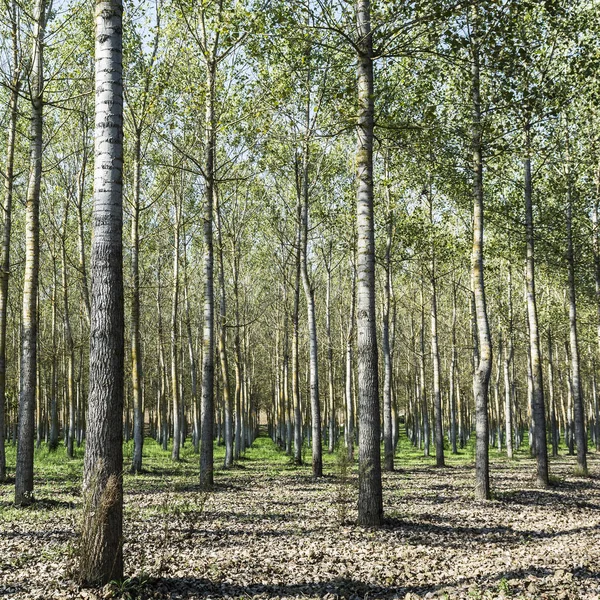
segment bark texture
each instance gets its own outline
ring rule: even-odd
[[[30,144],[30,170],[27,191],[25,219],[26,239],[26,250],[23,292],[21,331],[20,388],[18,419],[18,442],[15,481],[15,503],[18,505],[31,503],[33,496],[33,472],[34,432],[36,397],[38,321],[37,314],[38,280],[39,274],[39,205],[42,169],[43,101],[43,52],[46,4],[45,0],[36,0],[34,8],[34,20],[32,62],[32,68],[30,78],[31,102]]]
[[[359,421],[359,478],[358,523],[364,526],[381,526],[383,519],[383,510],[380,453],[380,417],[378,379],[378,356],[376,330],[375,289],[375,250],[373,204],[373,163],[374,105],[373,48],[371,26],[371,0],[357,0],[358,98],[358,113],[356,166],[357,188],[357,317],[358,391]]]
[[[4,183],[5,187],[3,213],[3,223],[0,283],[0,483],[6,479],[5,427],[6,385],[6,344],[8,293],[8,289],[10,270],[10,247],[12,224],[12,205],[14,182],[14,161],[19,92],[21,83],[21,78],[18,49],[17,6],[15,0],[10,4],[10,11],[12,47],[12,61],[11,90],[9,104],[9,116],[6,161],[4,177]]]
[[[203,343],[201,430],[200,463],[200,484],[205,487],[213,486],[213,435],[215,411],[214,406],[214,285],[213,218],[214,176],[216,133],[215,100],[215,86],[216,62],[208,60],[206,67],[208,88],[206,98],[206,146],[205,169],[206,196],[205,201],[203,230],[204,238],[204,320]]]
[[[122,517],[123,513],[122,472],[124,357],[124,309],[122,259],[122,167],[123,145],[122,34],[122,0],[97,0],[95,8],[95,62],[96,96],[93,232],[91,262],[91,317],[88,427],[84,468],[84,493],[90,508],[90,518],[87,524],[94,523],[89,535],[82,535],[80,578],[96,585],[123,578]]]
[[[475,312],[478,338],[479,354],[473,378],[473,387],[475,402],[476,434],[476,470],[475,495],[477,499],[485,500],[490,499],[489,460],[488,438],[489,434],[488,411],[488,400],[489,384],[492,362],[492,350],[486,300],[484,278],[484,234],[484,207],[481,110],[480,83],[480,54],[477,9],[472,10],[472,62],[471,66],[472,86],[472,147],[473,173],[473,241],[471,263],[471,284],[474,297]]]
[[[531,158],[527,155],[524,162],[526,235],[526,295],[527,313],[529,328],[529,340],[531,363],[532,400],[532,412],[535,441],[534,450],[537,462],[537,481],[540,486],[547,487],[549,483],[546,429],[545,401],[544,396],[541,352],[536,299],[535,280],[534,231],[532,193]],[[529,140],[528,132],[526,132],[526,147],[529,151]]]

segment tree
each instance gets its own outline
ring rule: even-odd
[[[34,19],[32,65],[30,78],[31,100],[31,123],[30,170],[27,191],[26,214],[26,259],[23,289],[23,300],[21,334],[21,381],[19,405],[18,434],[18,448],[15,481],[15,504],[28,504],[32,501],[33,482],[34,427],[36,398],[37,374],[38,313],[37,308],[39,265],[39,204],[42,173],[43,99],[44,82],[43,61],[43,50],[46,21],[46,0],[36,0],[34,11]]]
[[[21,84],[21,69],[19,51],[18,24],[17,19],[18,15],[17,2],[11,0],[9,11],[11,28],[12,57],[10,83],[9,117],[6,162],[4,177],[5,192],[4,197],[2,246],[0,284],[0,482],[4,481],[6,476],[5,432],[6,386],[6,343],[7,325],[8,287],[10,271],[10,249],[12,225],[12,207],[14,184],[14,165],[18,111],[18,103]]]
[[[492,350],[486,300],[484,277],[483,249],[484,209],[483,170],[482,141],[482,121],[480,79],[480,52],[481,48],[479,8],[476,1],[472,8],[470,18],[471,40],[472,130],[471,129],[473,176],[473,241],[471,263],[471,284],[474,297],[479,353],[474,375],[473,383],[476,417],[476,471],[475,494],[476,498],[482,500],[490,499],[488,432],[488,392],[492,361]]]
[[[358,522],[364,526],[381,526],[383,519],[383,509],[380,452],[380,422],[375,297],[375,265],[373,164],[374,108],[373,43],[371,25],[371,0],[357,0],[356,9],[357,38],[356,45],[358,64],[358,104],[356,166],[357,193],[357,334],[359,429],[359,481]]]
[[[121,0],[96,0],[95,10],[96,106],[93,236],[91,260],[91,323],[90,340],[89,409],[83,485],[93,524],[82,537],[81,559],[79,576],[82,580],[96,584],[104,584],[123,577],[123,549],[122,530],[123,504],[122,473],[124,354],[124,302],[122,260],[122,238],[123,94],[122,71],[122,18],[123,8]]]

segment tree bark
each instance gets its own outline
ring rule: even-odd
[[[371,0],[357,0],[358,109],[356,165],[357,189],[357,231],[358,235],[357,260],[358,401],[359,407],[359,478],[358,523],[363,526],[380,526],[383,521],[383,509],[380,452],[380,419],[378,377],[378,361],[375,300],[375,249],[373,203],[374,198],[373,181],[374,94],[373,59],[373,44],[371,28]]]
[[[205,199],[203,232],[204,240],[204,315],[202,393],[201,423],[200,472],[200,484],[204,487],[211,487],[213,483],[213,434],[215,413],[214,402],[214,296],[213,273],[214,268],[213,235],[214,168],[215,164],[216,135],[215,92],[216,63],[213,56],[206,64],[207,84],[205,126],[206,132],[205,183],[206,195]]]
[[[181,433],[182,429],[181,414],[179,380],[178,353],[178,323],[179,301],[179,260],[182,202],[181,195],[183,191],[174,190],[175,196],[174,250],[173,251],[173,272],[172,295],[171,328],[170,326],[171,338],[171,389],[173,424],[173,437],[172,460],[176,461],[180,461]]]
[[[484,209],[481,104],[480,89],[480,54],[478,22],[479,16],[475,7],[472,16],[472,62],[471,66],[472,84],[472,151],[474,178],[473,183],[473,242],[471,262],[471,283],[474,296],[479,348],[479,359],[475,369],[473,384],[476,419],[476,470],[475,497],[480,500],[490,499],[489,456],[488,392],[492,361],[492,352],[485,291],[483,258],[484,254]]]
[[[440,385],[440,357],[438,341],[438,324],[437,291],[436,261],[435,250],[435,238],[432,230],[430,273],[432,293],[431,306],[431,347],[433,371],[433,395],[436,460],[436,467],[445,467],[442,416],[441,388]],[[429,210],[430,224],[433,230],[433,197],[430,189],[429,196]]]
[[[7,324],[8,288],[10,273],[10,248],[12,224],[12,206],[14,183],[14,160],[16,141],[16,131],[18,116],[18,102],[21,83],[21,75],[19,59],[17,11],[16,0],[12,0],[10,6],[11,38],[12,45],[11,86],[9,105],[9,116],[6,160],[4,181],[5,187],[3,213],[3,223],[0,284],[0,483],[6,480],[5,432],[6,388],[6,344]]]
[[[215,207],[217,223],[217,235],[219,270],[220,308],[219,352],[221,371],[221,375],[223,390],[223,399],[225,412],[224,419],[224,426],[225,453],[224,464],[225,468],[230,468],[233,464],[233,404],[231,395],[227,351],[227,321],[226,300],[225,277],[224,270],[223,249],[222,228],[220,214],[220,206],[217,193],[215,196]]]
[[[599,214],[600,192],[600,165],[599,163],[596,175],[596,195],[592,213],[593,237],[594,272],[595,284],[596,307],[597,329],[597,340],[598,348],[600,351],[600,235],[598,229],[600,225]],[[600,451],[600,410],[598,406],[598,401],[596,398],[595,409],[595,427],[596,449]]]
[[[351,262],[352,275],[351,276],[351,287],[350,310],[346,338],[346,347],[345,356],[346,360],[345,381],[346,416],[345,439],[349,462],[354,462],[354,414],[353,391],[353,349],[354,335],[356,304],[356,269],[354,257]]]
[[[133,196],[131,223],[131,267],[132,287],[131,310],[131,355],[134,425],[134,446],[131,472],[135,474],[141,472],[142,466],[142,456],[144,437],[144,416],[142,406],[142,389],[143,381],[141,335],[140,330],[140,287],[139,264],[139,237],[141,158],[141,131],[138,126],[134,133]]]
[[[527,124],[525,135],[526,157],[524,161],[525,196],[526,242],[526,286],[527,312],[529,328],[529,342],[531,361],[532,404],[532,415],[534,423],[535,449],[537,464],[537,484],[545,488],[549,485],[546,426],[545,403],[543,385],[542,363],[538,325],[535,283],[534,230],[532,194],[532,184],[529,129]]]
[[[452,289],[452,305],[451,358],[450,366],[449,387],[450,423],[450,442],[452,454],[457,454],[457,431],[456,398],[455,389],[457,353],[456,344],[456,326],[457,316],[456,293],[456,284],[453,280]]]
[[[67,439],[67,457],[73,458],[77,427],[76,420],[76,406],[74,372],[75,364],[75,349],[70,319],[70,312],[68,290],[67,255],[66,247],[69,216],[68,209],[69,206],[68,199],[65,199],[62,236],[61,245],[62,254],[61,258],[62,266],[63,318],[66,357],[67,361],[66,368],[66,396],[69,414],[69,421]]]
[[[89,386],[89,409],[83,484],[96,527],[88,527],[89,535],[82,536],[81,562],[79,578],[90,583],[102,585],[123,578],[122,516],[123,512],[122,473],[124,359],[124,301],[122,263],[122,170],[123,148],[122,41],[122,0],[96,0],[95,20],[96,28],[96,116],[95,141],[93,237],[91,263],[91,330]]]
[[[307,255],[309,210],[309,140],[306,138],[302,162],[302,180],[299,201],[301,205],[300,213],[301,217],[301,275],[307,306],[309,353],[310,399],[311,410],[312,446],[312,469],[313,477],[323,477],[322,464],[321,423],[318,369],[318,346],[316,320],[315,295],[314,290],[308,274],[308,259]],[[307,106],[307,130],[306,134],[308,139],[308,126],[309,110]]]
[[[393,232],[393,217],[389,185],[386,190],[387,200],[386,242],[384,264],[384,296],[382,316],[382,348],[384,367],[383,398],[383,432],[384,454],[384,469],[390,472],[394,470],[394,447],[392,427],[392,366],[390,342],[390,318],[392,283],[391,251]],[[389,167],[387,163],[389,159],[389,150],[386,156],[386,178],[389,177]]]
[[[566,211],[567,245],[568,288],[570,347],[572,376],[571,374],[575,441],[577,448],[577,460],[578,470],[581,475],[587,475],[587,444],[585,432],[584,413],[580,375],[580,361],[578,341],[576,297],[575,280],[575,268],[572,227],[572,200],[570,174],[567,172],[568,184],[568,194]]]
[[[333,356],[333,345],[331,333],[331,300],[332,268],[331,259],[332,247],[330,243],[329,252],[329,256],[326,262],[327,278],[326,305],[326,328],[327,350],[328,378],[329,420],[328,449],[329,453],[333,453],[335,449],[336,435],[336,417]]]
[[[34,10],[32,65],[30,79],[31,100],[30,149],[30,171],[27,192],[25,221],[26,235],[26,252],[24,277],[21,334],[20,389],[18,424],[18,443],[15,480],[15,504],[22,505],[30,503],[33,498],[33,468],[36,392],[38,325],[37,312],[39,265],[39,205],[42,170],[43,100],[44,77],[43,70],[43,52],[46,10],[46,0],[36,0]]]

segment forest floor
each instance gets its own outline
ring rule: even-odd
[[[215,490],[205,495],[197,486],[198,460],[187,443],[180,463],[173,464],[152,440],[145,440],[145,474],[125,477],[125,552],[127,580],[101,589],[81,589],[68,574],[77,560],[77,531],[80,525],[82,448],[76,459],[68,461],[61,450],[51,455],[43,447],[36,452],[36,504],[23,509],[12,506],[13,484],[0,485],[0,597],[19,599],[82,598],[328,598],[600,598],[600,453],[590,452],[590,479],[573,477],[574,457],[564,456],[552,460],[553,487],[539,491],[532,478],[533,462],[523,451],[511,462],[492,452],[493,501],[483,504],[473,499],[473,455],[470,449],[448,458],[448,468],[438,469],[403,439],[397,458],[397,472],[384,475],[385,527],[369,531],[356,526],[356,466],[346,472],[344,461],[334,455],[325,457],[325,478],[315,482],[308,467],[295,468],[268,438],[259,438],[235,469],[217,471]],[[14,450],[9,449],[9,465],[14,468]],[[126,445],[126,455],[131,456],[131,445]]]

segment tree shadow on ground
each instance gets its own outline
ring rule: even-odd
[[[36,511],[48,511],[69,509],[73,509],[77,508],[77,503],[47,498],[34,498],[32,502],[29,504],[21,506],[17,506],[11,501],[0,501],[0,509],[6,509],[17,508],[20,510],[24,510],[33,512]]]
[[[499,572],[483,577],[466,577],[458,581],[451,581],[436,583],[425,581],[416,585],[403,581],[398,581],[397,585],[379,585],[349,578],[338,578],[327,581],[292,584],[264,583],[250,583],[246,585],[224,582],[214,582],[205,578],[185,577],[172,577],[152,578],[143,583],[142,597],[175,597],[189,600],[193,598],[210,597],[257,598],[324,597],[330,595],[339,599],[362,598],[403,598],[408,594],[415,594],[420,597],[429,594],[466,597],[469,589],[474,586],[479,592],[485,591],[498,593],[510,585],[510,593],[519,593],[532,583],[537,585],[552,597],[553,587],[559,587],[560,583],[553,580],[554,570],[533,566],[529,568]],[[589,592],[600,583],[600,573],[586,569],[576,569],[572,574],[573,578],[571,589]]]
[[[383,526],[389,530],[397,530],[402,533],[403,541],[409,544],[439,545],[444,547],[459,548],[464,548],[465,543],[486,545],[493,543],[509,546],[521,544],[533,540],[549,539],[597,531],[598,527],[593,525],[555,531],[520,530],[507,526],[500,525],[492,526],[469,526],[457,524],[447,517],[439,518],[430,514],[425,514],[416,519],[388,518]]]
[[[495,499],[504,504],[513,504],[527,506],[556,506],[557,508],[567,506],[575,506],[579,508],[588,508],[594,510],[600,510],[600,504],[596,504],[585,501],[578,497],[570,497],[566,494],[559,491],[547,490],[509,490],[495,492]]]

